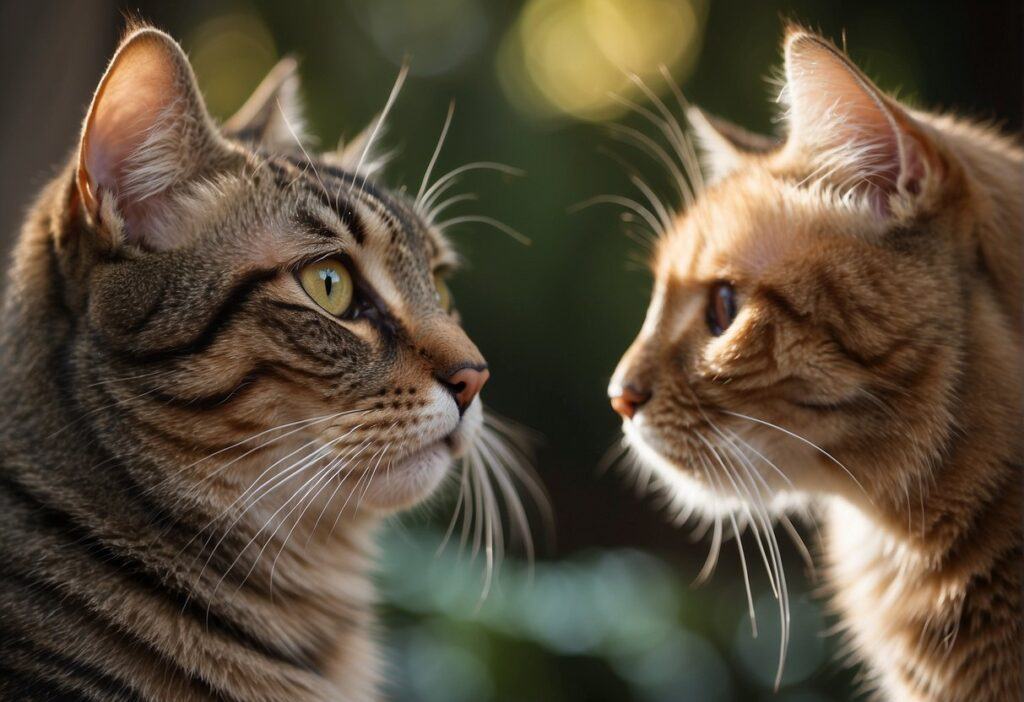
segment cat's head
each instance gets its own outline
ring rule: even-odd
[[[703,506],[784,501],[790,496],[822,491],[858,498],[898,494],[922,476],[893,466],[922,465],[941,451],[954,414],[965,317],[988,318],[993,335],[1003,329],[994,308],[965,310],[962,294],[980,268],[972,235],[971,186],[946,136],[930,121],[883,94],[831,42],[794,28],[784,44],[787,139],[776,142],[718,122],[689,107],[688,115],[704,151],[708,183],[691,207],[673,219],[655,244],[653,296],[641,331],[618,365],[608,389],[614,409],[623,416],[625,437],[646,465]]]
[[[268,480],[293,481],[323,495],[356,496],[350,506],[388,512],[420,501],[439,484],[452,462],[468,452],[480,434],[483,414],[479,392],[489,377],[485,359],[463,330],[444,279],[453,272],[457,258],[423,202],[388,190],[369,176],[377,123],[345,150],[311,155],[301,143],[294,61],[284,60],[236,115],[220,127],[209,117],[185,54],[169,36],[151,28],[139,28],[126,36],[100,83],[84,124],[67,215],[72,223],[55,242],[56,262],[68,284],[60,293],[76,324],[69,366],[77,399],[96,421],[106,449],[119,456],[142,455],[167,465],[169,477],[202,490],[237,495],[240,488],[272,490]]]

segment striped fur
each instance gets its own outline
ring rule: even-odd
[[[466,365],[482,367],[483,357],[438,300],[433,275],[452,270],[456,257],[442,235],[413,204],[355,170],[351,152],[311,159],[294,137],[294,70],[284,63],[223,131],[207,115],[186,59],[171,38],[142,26],[127,35],[94,99],[79,153],[42,193],[25,222],[10,271],[0,327],[0,381],[5,398],[0,431],[0,698],[14,700],[376,700],[380,674],[374,641],[372,568],[374,527],[381,517],[424,500],[443,480],[452,461],[471,449],[483,421],[479,398],[462,414],[439,379]],[[345,262],[357,283],[356,308],[345,320],[330,316],[309,299],[295,279],[299,265],[330,256]],[[137,144],[125,144],[139,119],[150,119]]]
[[[715,551],[728,528],[735,531],[744,561],[763,559],[780,597],[784,657],[788,619],[783,572],[772,523],[809,506],[825,526],[823,553],[832,599],[855,656],[866,663],[868,685],[883,699],[928,702],[990,702],[1020,698],[1024,624],[1021,599],[1022,569],[1021,233],[1024,228],[1024,153],[1016,141],[961,119],[909,110],[884,95],[829,42],[795,28],[785,39],[787,140],[750,139],[742,130],[721,127],[690,108],[713,179],[687,211],[671,220],[654,245],[654,295],[642,330],[619,364],[609,394],[648,398],[623,425],[627,440],[641,462],[676,499],[684,516],[695,510],[714,526]],[[723,334],[714,337],[705,321],[709,287],[720,280],[733,283],[739,312]],[[752,531],[744,558],[739,533]]]

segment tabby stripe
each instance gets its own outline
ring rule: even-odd
[[[29,656],[33,662],[41,667],[63,672],[69,681],[53,680],[56,685],[74,689],[83,686],[103,692],[106,697],[141,702],[145,702],[140,694],[125,682],[97,668],[93,664],[78,660],[45,648],[40,643],[25,636],[18,636],[16,642],[17,650]],[[47,679],[44,673],[37,672],[37,679]],[[80,685],[75,685],[73,681],[79,681]]]
[[[6,700],[16,700],[20,702],[94,702],[93,698],[86,696],[82,693],[71,689],[64,683],[24,673],[4,664],[0,658],[0,691]]]
[[[209,456],[223,448],[222,443],[212,444],[198,442],[191,434],[182,435],[173,433],[163,427],[159,422],[155,423],[142,416],[137,412],[129,409],[132,415],[131,421],[138,425],[144,433],[149,434],[157,440],[174,447],[184,454],[191,454],[201,456]]]
[[[902,341],[898,341],[878,355],[872,356],[866,356],[852,349],[843,341],[842,334],[834,325],[822,322],[819,326],[826,332],[838,351],[855,364],[865,368],[873,369],[885,364],[893,355],[905,346]],[[782,293],[772,288],[762,288],[760,292],[766,300],[784,314],[799,323],[806,324],[811,315],[799,311]]]
[[[295,336],[295,330],[288,325],[272,318],[264,319],[264,324],[279,331],[295,352],[321,367],[331,367],[330,363],[324,359],[324,355],[316,352],[308,348],[308,344]],[[310,371],[305,372],[306,374],[319,379],[333,379],[351,373],[351,369],[342,369],[335,372],[321,374]],[[320,317],[320,314],[307,308],[301,308],[302,312]],[[345,329],[346,334],[352,333]],[[294,368],[290,370],[300,370]]]
[[[362,246],[366,240],[366,226],[355,210],[354,201],[341,198],[341,188],[334,196],[329,192],[327,187],[318,180],[319,169],[316,174],[310,175],[303,162],[285,157],[291,165],[298,169],[310,186],[314,186],[313,191],[327,209],[335,213],[354,239],[358,245]]]
[[[305,210],[300,210],[297,215],[298,224],[304,229],[326,239],[334,239],[338,236],[335,231],[313,214]]]
[[[290,169],[271,159],[267,159],[261,162],[261,165],[269,169],[272,173],[276,185],[282,189],[287,189],[291,187],[295,181],[297,174],[293,173]]]
[[[23,586],[30,591],[30,597],[37,596],[48,601],[58,601],[65,612],[74,606],[75,617],[93,621],[113,635],[122,638],[129,648],[136,651],[143,651],[168,670],[177,671],[181,677],[188,680],[192,685],[206,693],[212,698],[224,700],[228,702],[236,698],[214,687],[204,679],[180,664],[168,655],[156,648],[147,640],[118,624],[105,621],[96,611],[94,606],[88,599],[77,593],[69,592],[50,581],[39,579],[36,573],[31,571],[16,574],[10,571],[0,573],[0,578],[6,578],[8,582]],[[0,651],[0,663],[4,660]],[[20,638],[28,640],[23,633]]]
[[[131,355],[140,362],[152,363],[170,360],[179,357],[198,354],[210,347],[216,340],[223,328],[230,323],[241,306],[260,286],[272,279],[280,272],[276,269],[261,269],[244,276],[228,293],[221,301],[218,308],[209,318],[204,328],[190,341],[179,346],[152,351],[145,351]]]
[[[133,556],[115,551],[67,513],[45,502],[8,476],[0,474],[0,487],[6,488],[8,493],[22,502],[35,513],[36,523],[44,525],[65,536],[75,536],[67,543],[77,547],[91,558],[98,560],[106,567],[111,566],[121,575],[129,579],[142,591],[167,600],[179,612],[190,617],[197,625],[214,630],[257,654],[291,666],[312,672],[318,672],[314,654],[307,652],[299,655],[276,648],[217,610],[215,603],[204,602],[197,592],[187,593],[164,581],[143,562]]]
[[[391,201],[391,197],[378,188],[373,182],[360,176],[328,164],[323,164],[320,169],[321,173],[326,173],[332,177],[341,181],[350,188],[355,187],[358,180],[358,190],[363,193],[367,194],[390,211],[394,210]]]
[[[60,383],[57,389],[66,408],[76,410],[71,413],[80,417],[76,422],[78,431],[82,434],[83,443],[93,447],[103,459],[98,465],[112,465],[109,473],[117,478],[121,486],[121,491],[133,505],[139,508],[138,513],[146,516],[152,525],[166,535],[176,525],[176,521],[170,519],[163,507],[153,500],[150,492],[138,484],[127,470],[116,470],[121,465],[103,448],[104,444],[93,425],[87,420],[90,415],[82,410],[75,396],[70,394],[70,388]],[[101,395],[116,404],[117,400],[106,386],[101,385],[96,389]],[[71,362],[70,357],[64,356],[62,368],[70,372]]]
[[[146,397],[164,405],[177,408],[198,411],[207,411],[221,408],[245,396],[247,392],[265,378],[275,378],[284,379],[274,363],[259,363],[244,375],[242,379],[224,391],[216,391],[208,394],[186,397],[162,392],[148,393]]]
[[[345,207],[341,207],[336,211],[343,225],[349,230],[356,241],[361,246],[364,244],[366,239],[366,228],[361,218],[357,215],[351,202],[347,202]]]
[[[409,218],[406,210],[395,203],[393,196],[376,187],[373,182],[362,177],[328,164],[321,164],[317,170],[321,175],[325,174],[340,181],[347,186],[346,191],[350,191],[355,187],[361,193],[368,194],[374,203],[381,206],[376,212],[383,217],[393,227],[407,231],[416,231],[417,227]]]

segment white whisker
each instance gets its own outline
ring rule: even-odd
[[[419,189],[414,200],[414,207],[418,207],[422,205],[422,200],[425,191],[428,185],[429,180],[441,151],[453,117],[455,106],[454,101],[450,102],[448,111],[437,143],[427,167],[425,170]]]
[[[376,120],[372,130],[364,146],[354,170],[353,178],[349,186],[349,194],[351,192],[356,180],[359,176],[367,156],[370,152],[377,137],[389,114],[391,109],[401,90],[409,70],[409,64],[406,60],[402,65],[380,115]],[[360,194],[365,186],[367,177],[364,173],[360,185]]]
[[[465,215],[452,218],[436,224],[442,230],[465,223],[478,223],[488,225],[506,234],[516,241],[526,246],[531,245],[531,240],[527,237],[508,225],[500,221],[490,217],[473,215]]]
[[[723,413],[743,419],[771,428],[775,429],[803,443],[814,449],[827,458],[845,472],[863,493],[868,500],[872,501],[869,494],[861,483],[846,466],[839,461],[831,454],[822,448],[805,438],[785,428],[767,421],[735,412],[726,410],[721,410]]]

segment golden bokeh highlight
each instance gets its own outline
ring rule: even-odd
[[[276,62],[278,56],[274,40],[268,28],[257,15],[240,12],[215,16],[202,22],[186,39],[185,44],[211,114],[226,119],[238,109]]]
[[[629,73],[647,78],[657,75],[660,65],[667,65],[677,81],[683,81],[693,69],[700,47],[705,9],[702,0],[529,0],[504,39],[498,56],[498,76],[507,96],[516,107],[535,117],[548,118],[566,115],[592,121],[601,121],[619,117],[625,108],[615,99],[615,95],[627,96],[636,89],[629,80]],[[658,90],[658,81],[649,81]]]

